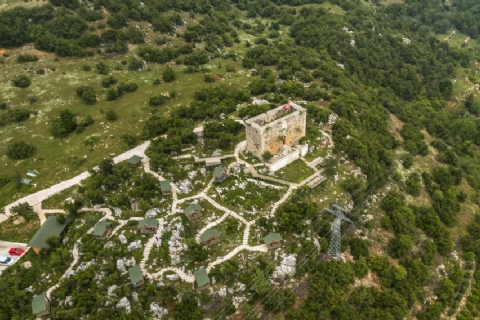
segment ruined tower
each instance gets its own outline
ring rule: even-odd
[[[278,155],[281,151],[287,149],[285,153],[289,152],[289,147],[291,150],[306,133],[306,118],[307,112],[305,108],[291,102],[249,119],[245,121],[247,145],[247,149],[261,159],[263,154],[268,151],[274,156]]]

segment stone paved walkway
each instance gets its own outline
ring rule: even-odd
[[[241,251],[264,252],[268,251],[265,245],[249,246],[250,227],[254,224],[256,220],[248,221],[237,213],[221,205],[206,194],[211,187],[214,180],[213,178],[199,194],[178,200],[176,184],[172,183],[172,204],[170,212],[164,217],[157,219],[161,225],[166,223],[166,218],[177,213],[177,205],[186,201],[197,199],[203,199],[225,213],[222,217],[212,222],[200,230],[196,236],[197,243],[204,231],[222,222],[226,217],[231,216],[242,222],[245,226],[242,244],[223,256],[208,264],[206,268],[208,273],[215,266],[232,258]],[[5,209],[5,214],[0,215],[0,223],[11,216],[10,209],[15,205],[26,202],[33,206],[38,215],[41,222],[45,222],[45,213],[63,212],[63,209],[41,209],[41,202],[58,193],[79,183],[91,175],[88,171],[75,177],[20,199],[9,205]],[[273,217],[279,206],[287,200],[295,189],[320,175],[323,170],[319,170],[299,184],[286,181],[258,174],[255,168],[239,157],[240,152],[246,148],[246,141],[242,141],[236,146],[234,156],[237,160],[228,167],[229,169],[236,164],[241,164],[247,166],[244,172],[251,172],[253,176],[290,186],[288,190],[282,198],[272,206],[269,216]],[[162,277],[165,272],[175,272],[184,282],[194,283],[194,274],[188,274],[178,268],[170,267],[163,268],[155,273],[150,273],[146,268],[146,263],[156,239],[160,237],[162,228],[158,228],[157,232],[146,243],[140,265],[145,276],[152,279]],[[143,167],[146,172],[151,174],[160,181],[165,179],[150,168],[150,159],[144,154],[150,143],[150,140],[114,158],[114,164],[123,161],[134,155],[144,156]],[[80,254],[78,248],[82,238],[78,238],[72,252],[74,259],[61,279],[70,273],[78,262]],[[110,208],[84,208],[80,211],[94,211],[106,213],[103,219],[116,221]],[[128,220],[117,220],[121,224],[115,228],[110,236],[114,235]],[[58,283],[46,291],[49,298],[52,291],[59,287]],[[91,234],[96,226],[92,227],[86,234]],[[141,220],[140,216],[129,219],[130,220]],[[184,155],[183,158],[192,155]]]

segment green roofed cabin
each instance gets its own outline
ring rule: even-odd
[[[206,231],[201,235],[201,242],[207,246],[210,246],[215,244],[219,242],[220,240],[220,232],[216,229],[210,229]]]
[[[98,223],[94,230],[92,234],[94,236],[98,239],[104,239],[108,237],[112,231],[112,226],[111,222],[107,221],[102,221]]]
[[[46,243],[46,239],[55,236],[61,236],[69,222],[68,218],[64,221],[66,222],[62,224],[57,221],[56,216],[49,216],[46,220],[40,227],[32,238],[27,245],[27,247],[32,247],[34,251],[38,254],[42,249],[49,249],[50,245]]]
[[[197,203],[193,203],[191,204],[185,208],[184,213],[186,217],[187,217],[189,221],[193,221],[200,217],[201,217],[203,208]]]
[[[143,157],[142,157],[135,155],[128,159],[127,162],[129,164],[131,168],[132,167],[138,168],[142,166],[142,163]]]
[[[157,230],[159,225],[159,221],[155,219],[151,218],[145,218],[147,219],[140,220],[138,223],[138,227],[141,231],[142,234],[149,234],[156,233]]]
[[[46,292],[41,294],[33,297],[32,304],[32,312],[36,317],[40,317],[51,314],[50,313],[50,302],[46,295]]]
[[[129,268],[128,273],[129,271],[129,276],[132,284],[135,288],[138,287],[140,287],[144,285],[144,278],[141,269],[139,265],[136,265],[136,266]]]
[[[281,246],[281,241],[283,240],[282,236],[278,233],[271,233],[264,237],[263,239],[266,246],[268,250],[271,250],[277,248]]]
[[[160,181],[160,184],[162,195],[171,195],[172,191],[171,190],[171,186],[170,181],[164,180],[165,181]]]
[[[221,166],[214,168],[213,176],[216,182],[223,182],[226,178],[227,174],[226,172],[226,168]]]
[[[203,268],[194,271],[194,275],[196,282],[196,286],[198,291],[204,290],[210,286],[210,280],[208,276],[207,271]]]

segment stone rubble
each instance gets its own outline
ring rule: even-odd
[[[157,303],[153,302],[150,305],[150,311],[152,314],[154,318],[154,320],[159,320],[163,318],[161,317],[168,315],[168,310],[159,306]]]
[[[121,308],[125,309],[125,311],[128,315],[131,311],[131,308],[130,301],[125,297],[124,297],[117,303],[116,308]]]
[[[282,254],[282,259],[279,266],[278,265],[273,273],[273,277],[276,278],[283,278],[288,275],[289,276],[291,276],[295,274],[296,268],[296,258],[295,254],[288,255]]]

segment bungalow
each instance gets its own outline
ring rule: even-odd
[[[190,221],[196,220],[197,218],[201,217],[203,208],[197,203],[193,203],[191,204],[185,208],[184,213],[185,215],[188,219]]]
[[[136,265],[136,266],[129,268],[128,273],[129,271],[129,276],[132,284],[135,288],[143,286],[145,284],[144,282],[144,278],[141,269],[139,265]]]
[[[104,239],[108,237],[112,231],[112,227],[111,222],[107,221],[102,221],[98,223],[94,230],[92,234],[94,236],[98,239]]]
[[[219,157],[212,157],[214,158],[209,158],[205,159],[205,163],[207,167],[210,166],[217,166],[221,165],[221,158]]]
[[[216,182],[223,182],[226,178],[227,173],[226,172],[226,168],[221,166],[214,168],[213,176]]]
[[[142,163],[143,157],[142,157],[135,155],[128,159],[127,162],[130,167],[138,168],[142,166]]]
[[[220,232],[216,229],[209,229],[202,234],[200,238],[202,243],[206,245],[206,246],[210,246],[215,244],[219,242],[220,240]]]
[[[36,317],[40,317],[51,314],[50,313],[50,302],[46,295],[46,293],[42,293],[42,294],[35,296],[34,297],[32,301],[32,312]]]
[[[172,191],[171,190],[171,186],[170,181],[166,180],[162,181],[160,181],[160,184],[162,195],[171,195]]]
[[[281,246],[281,242],[283,239],[279,233],[271,233],[264,237],[263,239],[266,246],[268,250],[276,249],[277,248]]]
[[[147,219],[140,220],[138,223],[138,227],[141,231],[142,234],[155,233],[156,233],[157,230],[159,225],[159,221],[155,219],[151,218],[145,218]]]
[[[61,236],[65,229],[68,223],[68,219],[63,223],[59,223],[56,218],[56,216],[49,216],[46,220],[37,231],[27,245],[27,247],[32,247],[34,251],[38,254],[42,249],[49,249],[50,245],[45,241],[49,238],[55,236]]]
[[[207,271],[203,268],[202,268],[195,271],[194,270],[194,275],[196,282],[196,287],[198,291],[201,291],[209,287],[210,285],[210,280],[208,276]]]

